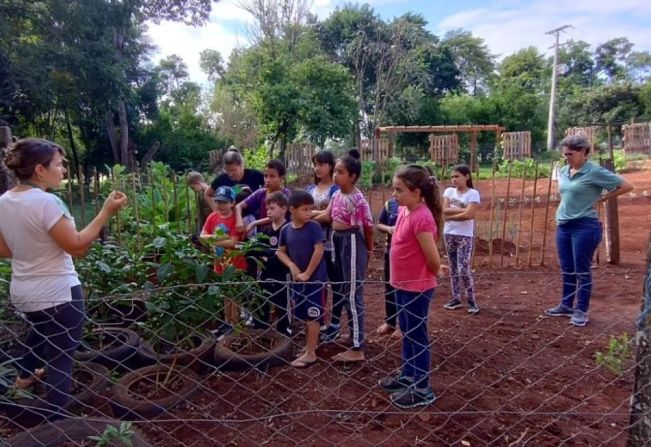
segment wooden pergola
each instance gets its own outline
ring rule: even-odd
[[[490,124],[492,125],[440,125],[418,126],[381,126],[375,129],[375,137],[379,139],[382,133],[387,134],[389,143],[389,157],[393,156],[394,142],[396,133],[440,133],[455,134],[460,132],[471,133],[471,141],[470,145],[471,157],[471,169],[474,173],[478,170],[477,149],[477,137],[479,132],[496,132],[496,145],[500,144],[502,132],[506,129],[503,126]]]

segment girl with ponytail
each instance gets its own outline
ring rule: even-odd
[[[436,275],[442,267],[436,244],[443,221],[443,209],[437,180],[428,169],[416,165],[412,165],[401,169],[393,176],[393,194],[399,205],[398,217],[392,239],[392,246],[390,256],[390,283],[394,288],[400,326],[403,333],[402,344],[402,366],[399,372],[380,381],[380,385],[390,393],[391,402],[398,407],[404,409],[431,404],[436,398],[431,388],[429,380],[430,368],[430,352],[427,326],[429,306],[434,294],[437,283]]]

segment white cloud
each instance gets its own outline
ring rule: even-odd
[[[615,37],[628,37],[635,45],[635,50],[651,50],[651,34],[648,30],[648,21],[651,17],[651,2],[643,0],[594,1],[590,0],[560,1],[539,0],[531,1],[519,1],[511,0],[485,7],[463,11],[445,18],[437,24],[435,32],[440,35],[452,29],[463,28],[484,39],[491,52],[504,57],[524,47],[533,46],[546,53],[551,52],[547,49],[554,43],[554,37],[545,33],[568,23],[576,27],[561,34],[561,42],[568,39],[583,40],[595,46]]]

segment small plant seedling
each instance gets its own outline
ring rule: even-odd
[[[131,422],[122,421],[119,427],[112,425],[108,425],[101,436],[88,436],[87,439],[96,442],[96,447],[107,447],[121,444],[129,447],[133,446],[132,440],[134,433]]]
[[[619,337],[611,336],[606,353],[599,351],[595,354],[596,361],[598,365],[604,367],[614,374],[621,376],[623,373],[623,368],[624,364],[630,355],[630,337],[626,332]]]

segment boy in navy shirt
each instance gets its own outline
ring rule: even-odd
[[[297,368],[304,368],[313,364],[317,361],[316,348],[318,342],[320,329],[319,320],[323,313],[323,307],[322,296],[324,285],[327,280],[326,266],[323,258],[324,248],[324,235],[320,225],[311,220],[311,214],[314,204],[314,199],[309,193],[303,190],[294,190],[289,199],[289,204],[291,216],[291,223],[284,226],[280,234],[280,240],[277,258],[287,266],[293,279],[292,288],[292,293],[295,303],[296,317],[306,322],[306,344],[304,352],[290,364]]]
[[[379,216],[379,222],[375,227],[381,232],[387,234],[385,251],[384,256],[385,305],[385,323],[380,326],[375,332],[379,335],[385,335],[391,333],[393,338],[399,339],[402,335],[398,323],[397,315],[398,311],[395,301],[395,290],[389,281],[391,240],[394,228],[396,224],[398,213],[398,204],[395,198],[391,198],[385,204]]]
[[[266,235],[268,239],[267,243],[269,247],[261,253],[264,266],[260,274],[260,280],[263,289],[266,293],[265,300],[261,307],[260,320],[255,321],[257,327],[268,327],[271,321],[270,316],[270,304],[274,305],[278,320],[276,326],[277,331],[284,335],[291,335],[289,306],[289,295],[287,286],[289,270],[277,257],[281,231],[287,223],[286,217],[289,205],[288,200],[284,193],[277,191],[267,196],[265,201],[267,218],[254,221],[248,227],[258,227],[257,232]],[[270,223],[264,225],[270,219]]]

